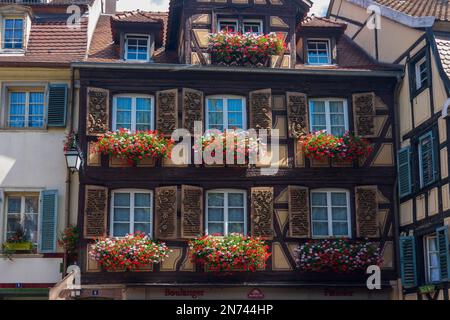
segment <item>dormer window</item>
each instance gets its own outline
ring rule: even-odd
[[[125,44],[125,60],[129,61],[142,62],[149,62],[151,54],[150,53],[150,36],[146,35],[126,35]]]
[[[24,22],[23,18],[5,18],[3,21],[3,43],[2,48],[5,49],[19,49],[17,50],[23,49],[24,31]]]
[[[307,39],[307,63],[311,65],[322,65],[331,64],[330,45],[329,40],[323,39]]]

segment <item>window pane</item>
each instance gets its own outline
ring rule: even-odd
[[[39,197],[37,196],[27,196],[29,197],[25,197],[25,213],[38,213],[39,201]]]
[[[130,207],[130,194],[128,193],[114,193],[114,206]]]
[[[136,193],[135,196],[135,207],[150,207],[151,205],[151,195],[148,193]]]
[[[124,208],[114,208],[114,221],[119,222],[129,222],[130,220],[130,209]]]
[[[328,219],[328,215],[326,206],[325,208],[312,207],[312,216],[313,220],[322,220],[327,221]]]
[[[151,232],[151,227],[150,223],[135,223],[134,226],[134,233],[141,232],[139,233],[150,234]]]
[[[230,208],[228,212],[228,220],[231,221],[244,221],[244,209]]]
[[[324,192],[313,192],[312,195],[312,205],[315,206],[326,206],[327,204],[327,194]]]
[[[244,234],[244,224],[242,223],[230,223],[228,226],[228,233],[235,233]]]
[[[343,114],[344,112],[344,106],[342,101],[331,101],[329,102],[330,106],[330,112],[333,113],[339,113]]]
[[[208,221],[213,221],[217,222],[224,221],[224,209],[222,208],[209,208],[208,211]]]
[[[149,208],[135,208],[134,211],[134,218],[135,222],[150,222],[151,218],[151,209]]]
[[[122,237],[126,236],[129,232],[130,225],[127,223],[114,223],[113,232],[113,237]]]
[[[21,213],[21,197],[8,197],[8,213]]]
[[[333,235],[336,236],[347,236],[348,234],[348,224],[345,222],[333,222]]]
[[[332,206],[347,206],[347,197],[346,193],[331,192],[331,200]]]
[[[37,243],[38,239],[37,231],[38,229],[38,214],[25,214],[24,228],[26,239],[34,243]]]
[[[208,234],[212,235],[213,234],[224,235],[224,227],[223,223],[209,223],[208,226]]]
[[[224,194],[222,193],[209,193],[208,196],[208,206],[216,206],[223,207],[224,205]]]
[[[437,251],[437,239],[433,237],[434,238],[428,238],[428,249],[430,252],[435,251]]]
[[[440,281],[440,269],[436,268],[438,269],[431,269],[431,280],[432,282],[436,282]]]
[[[313,222],[313,236],[328,236],[328,223],[326,222]]]
[[[439,258],[437,253],[434,253],[430,254],[430,266],[433,267],[438,267],[440,265]]]
[[[230,193],[228,196],[228,205],[231,207],[243,207],[244,205],[244,195],[241,193]]]
[[[15,215],[9,214],[7,220],[7,237],[9,237],[15,234],[15,232],[21,228],[20,219],[20,214],[13,214]]]
[[[347,208],[338,208],[334,207],[333,209],[332,207],[332,218],[334,221],[338,220],[342,221],[346,221],[347,219]]]

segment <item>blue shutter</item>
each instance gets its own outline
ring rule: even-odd
[[[436,229],[438,248],[439,253],[440,271],[440,277],[441,281],[448,281],[449,277],[449,251],[448,230],[448,226],[444,226]]]
[[[55,190],[41,191],[40,234],[39,251],[43,253],[52,253],[56,251],[57,233],[57,223],[58,201],[58,192]]]
[[[431,131],[424,135],[419,138],[419,160],[421,183],[421,187],[425,187],[435,182],[437,175],[436,157],[434,144],[434,139],[433,132]]]
[[[416,260],[416,256],[415,239],[414,237],[400,237],[400,255],[401,275],[403,287],[407,288],[416,287],[417,285]]]
[[[411,149],[409,146],[400,150],[397,155],[398,175],[398,181],[399,193],[400,197],[408,195],[412,192],[411,166]]]
[[[50,127],[65,127],[66,123],[67,108],[68,100],[68,86],[65,84],[53,84],[49,86],[48,116],[47,114],[47,125]]]

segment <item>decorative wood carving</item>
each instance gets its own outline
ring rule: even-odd
[[[96,88],[88,88],[87,91],[87,128],[86,126],[87,135],[99,135],[104,133],[109,130],[109,91],[104,89]]]
[[[308,188],[304,187],[294,186],[289,186],[289,236],[296,238],[310,238],[310,216],[309,203]]]
[[[196,121],[203,122],[204,107],[203,106],[203,93],[200,91],[184,88],[183,91],[183,127],[193,133],[194,129],[194,124]]]
[[[155,193],[155,224],[156,238],[161,239],[177,239],[177,186],[171,186],[169,187],[164,187],[156,188]]]
[[[190,186],[182,185],[181,220],[181,238],[194,238],[203,235],[203,189],[199,187]]]
[[[376,136],[375,129],[375,93],[369,93],[353,94],[353,108],[354,118],[355,134],[359,136],[368,138]]]
[[[251,234],[254,236],[260,237],[268,240],[273,239],[274,232],[273,225],[273,218],[274,210],[273,206],[274,198],[274,189],[271,187],[257,187],[251,189]]]
[[[156,96],[157,98],[156,119],[156,127],[158,131],[166,135],[171,135],[178,127],[178,92],[177,88],[172,90],[167,90],[158,92]]]
[[[85,189],[85,196],[84,219],[84,239],[94,239],[107,236],[107,218],[108,196],[108,189],[104,187],[96,186],[92,186],[88,185]]]
[[[270,132],[272,128],[272,98],[271,89],[264,89],[250,92],[250,128],[258,130],[261,129],[266,129]]]
[[[301,93],[288,92],[287,95],[288,125],[290,138],[297,138],[309,132],[308,110],[307,97],[305,94]]]
[[[379,237],[378,218],[378,199],[377,195],[378,191],[377,186],[366,186],[364,187],[357,187],[355,192],[356,204],[357,233],[358,238],[359,237],[375,238]]]

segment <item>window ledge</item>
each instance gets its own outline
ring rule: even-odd
[[[9,256],[12,260],[17,259],[28,258],[26,259],[35,258],[44,258],[44,255],[42,254],[35,254],[27,253],[25,254],[13,254],[10,256]],[[0,254],[0,259],[7,259],[8,261],[8,257],[6,255],[2,254]]]
[[[25,54],[25,50],[15,50],[1,49],[0,51],[0,55],[3,56],[24,56]]]

